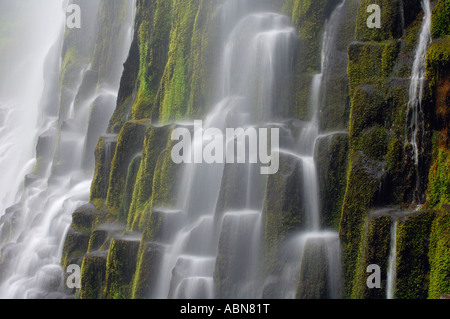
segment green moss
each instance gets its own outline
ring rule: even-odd
[[[375,125],[364,130],[361,135],[357,140],[355,149],[362,151],[370,158],[376,160],[383,160],[387,152],[388,144],[388,133],[385,128]]]
[[[397,254],[396,277],[396,289],[395,296],[399,299],[423,299],[427,298],[428,292],[430,266],[428,256],[428,252],[430,241],[431,226],[435,217],[435,213],[429,212],[423,212],[409,217],[405,220],[399,220],[397,230]]]
[[[95,168],[93,180],[91,186],[90,197],[90,201],[93,202],[97,200],[106,200],[109,184],[110,170],[111,164],[116,146],[117,142],[115,140],[111,140],[104,137],[100,137],[97,145],[95,151]],[[110,154],[105,151],[108,149]]]
[[[174,22],[171,28],[168,61],[161,82],[161,87],[157,98],[160,102],[158,112],[158,117],[161,122],[166,123],[171,120],[181,119],[187,114],[188,96],[190,88],[188,63],[189,55],[190,57],[194,26],[198,12],[203,9],[200,4],[204,2],[200,0],[191,1],[177,0],[174,9],[173,16]]]
[[[438,155],[436,160],[430,168],[429,179],[427,194],[427,206],[431,208],[436,208],[438,209],[444,205],[450,204],[450,151],[443,148],[439,148]]]
[[[161,207],[174,207],[177,201],[176,194],[178,184],[174,182],[180,179],[180,165],[174,163],[171,157],[171,151],[175,142],[169,140],[167,147],[160,155],[155,167],[155,172],[153,180],[153,191],[151,201],[147,204],[139,221],[139,229],[144,229],[144,237],[148,240],[152,240],[160,225],[159,223],[155,224],[151,222],[151,215],[154,208]]]
[[[433,10],[432,21],[432,34],[433,38],[442,38],[450,35],[450,27],[449,23],[450,19],[450,0],[439,0]]]
[[[64,270],[68,265],[73,264],[77,264],[81,266],[82,260],[87,251],[89,242],[89,234],[85,234],[81,232],[77,231],[72,228],[70,228],[68,232],[64,241],[64,245],[61,260],[61,264]]]
[[[173,9],[174,1],[170,0],[166,0],[144,1],[142,0],[137,3],[136,34],[139,50],[139,69],[136,86],[137,90],[131,112],[131,119],[151,118],[156,97],[159,86],[168,57],[168,53],[169,37],[173,19]]]
[[[321,217],[324,227],[330,227],[336,230],[339,228],[339,224],[346,187],[347,179],[346,181],[347,174],[346,173],[348,165],[348,150],[349,152],[348,137],[346,134],[339,134],[333,136],[321,139],[316,143],[316,152],[315,156],[320,187],[321,203]]]
[[[88,204],[76,210],[72,215],[72,227],[77,231],[79,231],[85,234],[90,234],[92,230],[95,226],[103,221],[105,215],[101,211],[97,211],[93,204]]]
[[[376,124],[383,125],[384,98],[381,91],[374,88],[374,86],[366,85],[357,88],[353,97],[350,118],[350,126],[349,130],[350,140],[350,144],[352,148],[357,149],[359,139],[363,134],[364,131]]]
[[[135,156],[142,151],[142,147],[145,133],[147,127],[146,123],[132,121],[125,124],[120,132],[114,157],[111,164],[110,179],[106,204],[109,213],[117,218],[120,214],[120,210],[124,197],[128,167]]]
[[[401,22],[398,2],[389,0],[361,0],[359,10],[356,19],[356,37],[358,40],[369,41],[382,41],[400,37],[401,33]],[[367,7],[372,4],[376,4],[380,6],[381,10],[381,28],[368,28],[367,24],[367,20],[372,13],[367,13]]]
[[[380,182],[377,174],[380,170],[376,162],[370,161],[359,152],[351,151],[349,158],[350,160],[347,181],[347,187],[345,195],[340,223],[340,235],[343,246],[344,274],[346,285],[347,295],[351,293],[360,242],[362,232],[364,228],[364,221],[373,202],[379,187]]]
[[[356,264],[357,265],[351,297],[353,299],[384,299],[386,295],[386,283],[387,279],[388,263],[390,248],[391,228],[392,222],[391,218],[387,216],[383,216],[379,217],[368,217],[361,241],[358,257]],[[369,275],[366,271],[368,266],[374,264],[379,266],[381,270],[381,289],[369,289],[367,286],[367,279]]]
[[[305,246],[301,263],[299,280],[296,295],[296,299],[325,299],[328,297],[327,292],[329,288],[328,283],[329,270],[328,263],[326,242],[311,240],[313,241],[307,241]]]
[[[143,146],[142,160],[137,175],[127,222],[129,229],[137,230],[142,212],[147,203],[151,201],[153,190],[153,183],[155,170],[158,159],[163,151],[167,147],[167,143],[171,130],[169,126],[159,127],[150,126],[146,131]]]
[[[320,54],[316,54],[321,51],[321,37],[324,23],[326,19],[331,13],[336,4],[336,1],[322,0],[294,0],[292,5],[284,8],[292,7],[292,22],[297,28],[300,42],[299,46],[301,51],[299,54],[299,61],[301,61],[302,67],[301,65],[302,72],[307,71],[313,73],[320,70]]]
[[[202,114],[207,102],[207,97],[211,83],[209,72],[213,50],[213,31],[216,25],[214,11],[216,4],[210,1],[198,0],[193,1],[183,0],[155,0],[150,4],[143,1],[138,2],[138,30],[137,35],[139,47],[139,57],[140,63],[139,72],[137,76],[136,93],[131,112],[132,119],[150,118],[155,122],[167,123],[173,120]]]
[[[107,259],[106,270],[106,280],[104,292],[104,297],[108,299],[127,299],[131,297],[132,285],[133,276],[135,272],[140,239],[140,237],[118,237],[112,239]]]
[[[121,213],[118,219],[119,222],[123,223],[127,222],[129,212],[132,200],[138,172],[141,162],[142,156],[138,154],[131,162],[129,166],[126,180],[125,189],[124,195],[121,207]]]
[[[213,72],[211,72],[212,67],[216,54],[214,47],[214,35],[217,34],[217,22],[214,14],[215,8],[215,4],[211,1],[204,0],[200,2],[198,11],[195,19],[191,44],[191,53],[188,62],[188,70],[191,75],[190,80],[190,90],[188,104],[187,115],[191,118],[198,118],[203,116],[207,105],[211,100],[212,84]]]
[[[450,61],[450,38],[447,38],[435,41],[434,41],[429,48],[427,52],[427,78],[429,82],[430,87],[434,88],[439,82],[442,78],[448,74],[448,72]]]
[[[396,40],[392,40],[387,42],[384,48],[382,55],[382,73],[383,77],[387,78],[391,73],[394,67],[396,61],[400,52],[400,46],[401,42]]]
[[[86,255],[83,260],[81,270],[81,279],[80,299],[101,299],[103,295],[103,291],[106,273],[107,252],[95,252]]]
[[[450,294],[450,253],[449,255],[450,247],[450,212],[448,204],[445,208],[441,209],[434,221],[432,226],[431,237],[429,252],[429,258],[431,267],[429,292],[428,297],[432,299],[438,299],[444,294]]]
[[[139,299],[148,298],[154,288],[155,288],[158,277],[160,261],[162,257],[162,248],[158,244],[150,242],[141,241],[138,256],[138,262],[135,276],[133,284],[132,297],[134,299]]]
[[[384,78],[380,76],[380,72],[383,68],[383,54],[385,51],[385,45],[378,43],[365,43],[355,42],[350,45],[348,51],[349,61],[348,72],[350,87],[350,97],[354,96],[355,89],[362,84],[371,84],[381,88]]]

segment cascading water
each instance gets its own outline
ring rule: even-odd
[[[183,172],[177,211],[158,210],[158,214],[163,213],[163,227],[168,235],[162,237],[173,239],[163,243],[164,253],[158,284],[149,295],[158,298],[210,298],[214,297],[237,298],[259,298],[263,296],[264,283],[259,268],[261,261],[260,250],[264,193],[265,178],[259,175],[256,165],[246,164],[239,166],[220,164],[187,164]],[[202,136],[202,129],[217,128],[223,131],[227,127],[261,127],[265,125],[284,126],[273,122],[276,118],[273,111],[276,101],[277,85],[290,71],[296,34],[287,17],[269,12],[249,12],[232,28],[224,46],[218,82],[218,103],[207,116],[202,128],[194,127],[194,135],[190,157],[195,159],[195,154],[200,154],[206,143]],[[319,121],[323,76],[327,69],[344,3],[342,1],[329,19],[324,31],[322,53],[322,73],[314,76],[311,89],[311,111],[312,119],[301,132],[296,146],[292,149],[280,149],[279,153],[285,153],[301,161],[304,173],[303,187],[305,204],[309,218],[309,231],[301,235],[295,246],[297,265],[291,268],[290,279],[297,278],[300,271],[299,267],[308,263],[310,259],[302,257],[305,251],[316,245],[321,247],[326,258],[327,268],[328,297],[337,298],[341,296],[340,242],[337,233],[320,231],[319,189],[314,154],[316,142],[324,136],[319,134]],[[238,193],[244,194],[236,210],[222,212],[217,206],[224,176],[238,170]],[[242,1],[228,1],[222,9],[226,12],[237,12],[231,8]],[[178,216],[178,225],[169,229],[164,227],[164,219],[169,225],[174,214]],[[221,287],[215,287],[216,276],[226,278]],[[281,298],[295,298],[295,292],[287,291]],[[222,12],[222,20],[237,19]],[[228,140],[227,146],[236,144],[236,140]]]
[[[64,20],[64,14],[61,9],[60,1],[56,0],[39,3],[31,1],[24,1],[19,3],[1,0],[0,5],[0,15],[4,28],[0,30],[1,37],[4,47],[0,48],[2,58],[0,62],[0,174],[2,181],[0,187],[0,216],[4,214],[6,208],[12,205],[19,199],[18,194],[26,174],[31,172],[35,163],[35,151],[36,143],[39,132],[39,119],[40,115],[39,104],[44,88],[44,67],[47,56],[56,44],[55,39],[61,40]],[[25,6],[28,10],[22,10]]]
[[[396,270],[397,254],[397,247],[396,249],[397,241],[397,226],[398,222],[395,218],[392,223],[391,230],[390,251],[388,265],[386,296],[387,299],[394,299],[395,297]]]
[[[229,288],[228,292],[218,292],[221,298],[231,292],[234,298],[261,298],[261,286],[258,281],[259,244],[261,240],[261,225],[264,189],[258,189],[260,185],[264,185],[264,177],[260,175],[257,164],[231,165],[229,169],[243,169],[239,185],[235,185],[246,195],[239,210],[223,212],[217,211],[217,204],[225,170],[225,164],[187,164],[184,169],[179,198],[179,206],[181,223],[174,229],[165,230],[175,234],[173,241],[166,244],[158,285],[152,295],[158,298],[210,298],[217,297],[217,289],[214,285],[214,273],[219,261],[218,256],[224,253],[220,247],[226,246],[233,266],[226,270]],[[279,14],[268,12],[248,12],[244,10],[247,14],[232,29],[224,46],[220,71],[221,76],[217,81],[219,101],[205,119],[203,129],[216,128],[225,132],[225,128],[244,128],[259,127],[272,119],[272,112],[275,102],[275,85],[290,71],[296,34],[288,18]],[[245,4],[245,1],[229,1],[219,10],[224,22],[236,19],[234,6]],[[206,144],[201,134],[194,134],[190,156],[201,151]],[[250,7],[254,11],[264,5],[263,0]],[[235,146],[236,140],[228,140],[225,144]],[[194,128],[196,133],[202,133],[202,128]],[[222,25],[222,31],[227,28]]]
[[[426,53],[432,39],[431,34],[431,8],[429,0],[422,0],[421,2],[424,12],[424,18],[415,55],[414,63],[413,64],[409,92],[408,113],[408,118],[410,119],[409,128],[410,139],[409,143],[413,146],[413,155],[416,172],[416,187],[414,197],[415,202],[419,204],[422,203],[420,187],[420,159],[421,145],[423,138],[419,135],[424,132],[423,121],[423,117],[422,100],[424,92],[424,88],[426,77]]]
[[[340,298],[342,293],[340,243],[338,233],[320,230],[320,196],[315,158],[315,150],[317,141],[328,134],[319,135],[319,114],[322,103],[321,95],[323,90],[323,80],[329,66],[329,62],[335,43],[336,35],[345,3],[343,0],[336,8],[326,23],[324,29],[322,41],[321,68],[321,73],[314,75],[312,79],[310,100],[311,120],[300,133],[298,147],[293,151],[280,149],[280,153],[290,156],[301,161],[303,169],[303,184],[304,200],[309,221],[308,230],[300,234],[286,243],[285,251],[292,251],[296,253],[288,253],[286,257],[286,264],[281,275],[281,279],[284,283],[280,292],[280,298]],[[312,282],[318,283],[322,281],[326,283],[326,295],[319,291],[321,287],[307,287]],[[328,135],[340,134],[346,132],[333,132]],[[291,280],[295,277],[299,280]]]
[[[17,128],[16,136],[31,141],[13,141],[19,145],[37,149],[36,159],[24,156],[36,163],[36,173],[27,176],[22,192],[18,186],[14,191],[19,195],[15,199],[17,204],[7,209],[1,220],[0,239],[1,237],[0,298],[56,298],[65,296],[64,272],[60,265],[62,246],[74,210],[88,201],[92,177],[93,161],[85,160],[95,149],[90,141],[98,139],[99,135],[105,132],[115,104],[124,62],[127,56],[133,35],[135,1],[126,1],[126,10],[114,13],[120,15],[121,25],[113,25],[117,44],[104,51],[107,61],[99,60],[92,51],[89,62],[80,65],[77,78],[70,88],[63,85],[58,88],[65,23],[65,8],[59,0],[45,2],[25,1],[19,10],[26,15],[32,13],[39,17],[39,28],[30,25],[27,30],[36,41],[27,43],[31,46],[23,52],[34,52],[25,66],[40,82],[30,84],[30,92],[22,82],[14,84],[13,94],[31,99],[23,107],[27,112],[18,119],[28,122]],[[87,79],[94,61],[105,64],[106,74],[97,73],[99,77],[97,83],[83,84]],[[92,1],[83,8],[85,13],[95,16],[101,6],[101,1]],[[90,36],[97,32],[87,24],[78,31],[81,40],[87,42]],[[15,158],[20,156],[12,148],[4,152],[12,157],[11,166],[16,164]],[[58,111],[51,102],[60,100]],[[20,169],[13,178],[20,181]],[[30,101],[41,101],[40,106]],[[28,130],[34,127],[37,134]],[[43,54],[36,56],[36,49]],[[36,113],[39,117],[29,116]],[[25,150],[33,155],[32,150]],[[45,65],[46,73],[42,75]]]

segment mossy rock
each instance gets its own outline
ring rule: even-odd
[[[388,131],[383,127],[376,125],[365,129],[362,131],[357,143],[356,149],[363,152],[371,159],[380,161],[384,160],[387,152],[388,146]]]
[[[117,223],[105,223],[107,224],[102,224],[96,227],[92,232],[90,236],[89,244],[88,249],[88,253],[94,251],[106,251],[109,249],[110,243],[113,237],[121,234],[125,230],[125,226]]]
[[[146,136],[142,160],[136,181],[130,211],[128,218],[128,227],[133,230],[137,230],[144,231],[144,236],[149,235],[146,240],[152,240],[153,236],[148,234],[153,232],[154,230],[150,224],[150,219],[153,208],[164,207],[174,207],[176,203],[177,184],[173,182],[179,179],[182,165],[175,164],[172,159],[171,154],[172,149],[176,142],[170,139],[173,130],[177,126],[172,125],[163,127],[153,127],[148,130]]]
[[[267,190],[263,213],[264,229],[264,240],[265,252],[266,270],[269,274],[277,265],[277,252],[279,246],[289,233],[306,228],[306,214],[304,204],[304,199],[302,179],[303,169],[301,161],[289,155],[280,154],[280,168],[277,174],[269,176],[267,184]]]
[[[427,52],[427,78],[431,92],[432,97],[435,104],[435,114],[433,114],[436,120],[436,130],[440,130],[443,134],[442,139],[442,144],[446,145],[447,148],[450,148],[450,140],[448,137],[448,127],[450,127],[450,112],[448,107],[450,96],[450,72],[448,71],[450,68],[450,37],[446,37],[445,39],[437,40],[432,43]]]
[[[348,125],[349,114],[350,110],[349,81],[347,73],[348,65],[348,47],[355,37],[355,16],[358,9],[358,1],[352,0],[347,0],[343,5],[337,30],[333,30],[335,33],[335,38],[333,43],[331,43],[332,56],[328,56],[327,67],[324,71],[322,82],[322,102],[320,116],[320,125],[322,131],[339,130],[345,129]]]
[[[133,299],[145,299],[153,294],[158,278],[160,263],[163,253],[163,248],[160,244],[153,242],[148,242],[142,241],[139,250],[137,267],[133,285],[132,296]]]
[[[444,205],[439,212],[434,220],[431,231],[430,248],[429,246],[430,275],[428,298],[433,299],[439,299],[442,295],[450,293],[450,253],[449,255],[450,247],[450,205]]]
[[[131,162],[142,150],[145,132],[149,123],[132,121],[125,123],[118,137],[118,141],[113,160],[111,164],[110,179],[106,204],[108,211],[112,216],[117,217],[120,215],[120,210],[123,200],[125,191],[126,181],[129,166]]]
[[[382,41],[394,38],[399,38],[402,34],[400,8],[398,1],[384,0],[361,0],[359,10],[356,19],[356,39],[364,41]],[[373,4],[379,5],[381,10],[381,28],[369,28],[367,24],[367,20],[372,13],[372,12],[367,13],[367,8]]]
[[[313,240],[308,240],[305,244],[303,255],[301,263],[299,279],[296,296],[296,299],[326,299],[328,296],[327,289],[328,291],[328,275],[329,277],[328,266],[327,251],[326,242]]]
[[[427,193],[427,206],[431,208],[436,208],[438,209],[444,205],[450,205],[450,151],[442,147],[438,148],[438,156],[433,164],[430,169],[429,177],[429,181]]]
[[[103,294],[106,299],[128,299],[131,297],[133,281],[133,277],[136,269],[137,259],[141,236],[140,234],[129,234],[125,236],[116,237],[112,239],[107,259],[106,272],[106,281]]]
[[[292,4],[292,23],[297,27],[300,44],[299,60],[303,60],[303,65],[302,69],[311,71],[320,69],[320,55],[316,52],[320,52],[321,38],[324,22],[331,14],[337,3],[337,1],[329,0],[294,0]]]
[[[85,234],[81,232],[77,231],[72,228],[69,228],[68,232],[65,239],[64,244],[61,260],[62,269],[66,269],[68,265],[72,264],[76,264],[81,266],[82,260],[88,249],[89,241],[90,234]]]
[[[352,42],[348,49],[349,63],[348,68],[348,72],[350,87],[350,97],[353,98],[355,90],[359,85],[366,84],[374,85],[377,87],[381,87],[384,78],[380,76],[380,72],[383,68],[383,53],[385,49],[385,43],[376,43]]]
[[[418,212],[398,221],[397,234],[397,254],[396,277],[396,286],[395,297],[401,299],[426,299],[428,295],[428,290],[430,275],[430,264],[428,256],[432,224],[436,216],[435,212],[426,212]]]
[[[384,99],[381,91],[370,85],[365,85],[357,88],[353,97],[350,121],[350,128],[349,132],[350,136],[350,141],[352,149],[356,149],[357,138],[360,137],[363,131],[372,126],[378,124],[382,124],[383,119],[382,114],[384,107]]]
[[[138,65],[133,64],[130,60],[129,65],[130,70],[135,69],[130,75],[129,82],[135,84],[134,91],[134,95],[129,94],[132,99],[128,112],[132,119],[136,119],[151,118],[156,97],[168,58],[170,39],[170,34],[173,22],[173,11],[174,1],[171,0],[167,1],[161,0],[149,1],[141,0],[137,2],[137,7],[135,31],[135,38],[136,44],[135,48],[136,62]],[[135,82],[131,82],[132,80],[131,75]],[[126,112],[122,111],[120,113],[124,114]],[[125,103],[130,105],[130,102]]]
[[[133,199],[133,195],[138,173],[142,159],[142,155],[140,153],[132,160],[128,168],[123,199],[118,220],[118,221],[122,223],[126,223],[127,221],[131,205]]]
[[[450,0],[439,0],[433,10],[432,15],[432,25],[431,29],[433,38],[443,38],[450,35],[450,26],[448,21],[450,21]]]
[[[76,210],[72,215],[72,227],[76,230],[85,234],[90,234],[94,226],[103,220],[104,216],[102,212],[97,211],[92,203],[87,203],[89,204],[84,205]]]
[[[105,282],[107,257],[108,253],[107,251],[95,251],[86,255],[83,260],[81,270],[81,280],[80,299],[101,299],[103,296],[103,290]]]
[[[148,225],[147,229],[153,229],[151,236],[147,235],[146,238],[149,238],[158,242],[169,243],[173,240],[176,233],[174,233],[174,229],[179,229],[185,217],[181,211],[175,210],[171,210],[158,208],[154,208],[151,213],[149,227]]]
[[[346,179],[346,174],[348,166],[348,153],[349,149],[348,140],[348,134],[345,132],[340,132],[329,136],[325,136],[319,139],[316,144],[315,159],[320,188],[321,202],[321,209],[322,223],[323,227],[330,227],[337,230],[339,226],[339,222],[343,200],[345,193],[347,180]]]
[[[351,294],[351,284],[353,281],[359,247],[362,233],[364,229],[364,221],[376,198],[380,183],[383,178],[385,167],[382,163],[368,159],[363,153],[350,151],[349,160],[349,168],[347,180],[347,187],[345,195],[340,223],[340,235],[343,246],[344,271],[347,293]]]
[[[240,211],[236,212],[229,212],[223,216],[222,226],[220,232],[217,257],[214,267],[214,278],[216,298],[238,298],[248,292],[243,291],[250,285],[256,284],[256,280],[259,276],[262,269],[258,261],[256,265],[252,256],[258,256],[259,251],[251,251],[255,248],[252,246],[255,234],[255,227],[261,218],[259,211]],[[178,270],[182,275],[184,266],[181,259]]]
[[[95,168],[93,180],[91,185],[90,198],[90,202],[101,200],[105,201],[106,200],[109,184],[111,163],[113,159],[114,154],[117,144],[117,135],[108,135],[106,136],[102,136],[100,137],[95,150]]]
[[[390,215],[391,210],[388,210],[381,215],[376,213],[368,216],[362,237],[359,252],[356,271],[354,281],[351,298],[356,299],[385,299],[386,297],[388,262],[390,250],[392,225],[392,219]],[[369,275],[366,271],[368,266],[372,264],[379,265],[381,272],[381,289],[368,289],[367,284],[367,279]]]

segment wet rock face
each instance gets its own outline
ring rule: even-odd
[[[109,249],[106,267],[106,280],[104,293],[104,297],[108,299],[127,299],[131,297],[132,287],[133,282],[132,281],[136,268],[137,259],[141,235],[133,234],[113,238]]]
[[[96,171],[91,194],[92,205],[81,208],[74,213],[72,227],[66,239],[64,261],[80,263],[84,255],[82,298],[144,298],[154,295],[166,244],[173,242],[176,230],[185,222],[182,212],[173,208],[177,203],[176,193],[181,184],[180,167],[172,164],[170,133],[182,124],[157,125],[186,117],[201,117],[206,111],[210,97],[213,63],[216,52],[212,52],[215,21],[213,1],[193,1],[138,1],[135,37],[125,69],[117,107],[110,123],[110,131],[119,135],[101,137],[96,149]],[[392,216],[369,216],[373,207],[386,205],[409,206],[415,184],[411,145],[406,145],[407,109],[411,67],[423,12],[419,0],[382,1],[384,25],[378,30],[368,30],[365,23],[367,5],[373,2],[347,0],[333,48],[334,55],[324,81],[322,104],[319,114],[321,131],[326,133],[315,144],[315,157],[320,188],[321,226],[340,231],[343,246],[347,298],[384,298],[388,279],[383,275],[381,291],[367,291],[364,279],[366,265],[374,262],[380,265],[383,273],[387,273]],[[243,291],[240,283],[249,281],[251,269],[250,225],[261,221],[250,214],[237,216],[236,212],[246,204],[247,196],[239,183],[246,170],[245,165],[225,165],[215,217],[205,221],[186,238],[186,253],[196,253],[202,246],[211,248],[201,235],[207,224],[220,221],[217,260],[205,260],[182,256],[175,261],[168,289],[169,297],[234,297]],[[282,247],[292,233],[308,229],[307,207],[305,203],[303,179],[306,173],[301,161],[287,154],[281,154],[279,174],[268,177],[254,193],[265,195],[261,226],[264,261],[261,272],[267,275],[262,296],[280,297],[284,253]],[[296,141],[294,137],[308,124],[311,84],[320,69],[320,37],[326,20],[339,1],[289,0],[282,6],[297,29],[299,41],[292,64],[294,72],[282,94],[277,97],[275,114],[295,117],[283,124],[281,148],[292,148]],[[446,292],[444,257],[448,244],[446,212],[435,218],[425,211],[399,222],[398,296],[426,297],[427,293],[437,298]],[[436,109],[436,114],[425,114],[427,132],[424,136],[424,162],[419,174],[425,181],[431,166],[427,205],[438,210],[449,202],[445,186],[448,162],[447,111],[448,81],[445,40],[437,40],[432,47],[428,59],[428,76],[423,107],[426,113]],[[289,296],[303,298],[327,298],[330,288],[326,241],[314,241],[306,245],[300,267],[303,271],[288,275],[300,282]],[[127,224],[117,230],[99,226],[98,216],[106,216],[108,222]],[[98,116],[96,108],[104,102],[101,98],[94,106],[90,130],[95,131]],[[143,231],[144,237],[120,237],[125,230]],[[38,152],[46,153],[48,141],[43,136]],[[248,10],[237,5],[229,10],[242,10],[236,17]],[[438,0],[438,8],[446,1]],[[194,272],[199,276],[186,278]]]

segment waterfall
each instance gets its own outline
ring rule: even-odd
[[[265,185],[265,178],[258,175],[255,164],[228,165],[220,164],[186,164],[178,196],[179,223],[169,229],[163,228],[168,235],[162,237],[172,239],[163,243],[165,248],[157,286],[149,293],[152,298],[209,298],[213,297],[244,298],[262,298],[264,286],[260,266],[261,261],[260,246],[262,238],[262,211],[264,203],[264,189],[259,185]],[[277,85],[290,71],[296,34],[288,18],[282,15],[255,9],[255,12],[246,12],[224,38],[224,44],[217,82],[217,103],[205,118],[203,127],[194,127],[194,136],[189,157],[194,159],[205,144],[201,132],[209,128],[260,127],[266,125],[274,125]],[[278,149],[279,153],[284,153],[301,161],[304,174],[303,186],[305,204],[309,218],[308,224],[310,231],[300,235],[293,248],[297,265],[284,270],[296,278],[300,272],[299,266],[314,268],[314,260],[302,256],[319,246],[322,256],[326,259],[328,298],[339,298],[341,294],[341,274],[340,243],[337,233],[320,231],[320,205],[318,181],[314,153],[316,141],[326,135],[319,135],[319,114],[321,106],[323,74],[327,72],[330,57],[333,51],[337,28],[345,1],[337,7],[326,24],[323,36],[321,73],[313,77],[310,102],[311,120],[301,132],[293,149]],[[223,212],[217,209],[224,176],[234,172],[239,176],[233,185],[244,198],[237,209]],[[220,8],[226,12],[220,12],[223,21],[234,20],[235,16],[226,17],[228,12],[234,13],[233,6],[244,2],[230,1]],[[162,218],[170,225],[171,214],[168,209]],[[227,278],[219,287],[214,286],[217,278]],[[290,298],[295,297],[295,292],[288,291],[281,297]],[[236,144],[236,140],[226,140],[227,146]]]
[[[423,121],[423,116],[422,101],[426,75],[426,56],[427,50],[431,42],[431,9],[429,0],[422,0],[421,2],[424,12],[424,17],[422,26],[419,37],[419,42],[416,50],[415,57],[412,69],[409,91],[408,111],[407,113],[410,118],[409,127],[411,136],[409,142],[413,148],[413,155],[416,172],[416,187],[414,196],[415,196],[414,200],[419,204],[421,203],[420,194],[420,175],[419,171],[421,146],[420,145],[423,139],[420,136],[420,132],[424,132]]]
[[[175,234],[174,239],[166,244],[158,285],[151,296],[158,298],[207,298],[218,297],[214,281],[214,273],[220,262],[221,255],[227,253],[227,267],[220,270],[226,272],[228,280],[228,291],[219,292],[219,297],[231,295],[235,298],[257,298],[261,297],[258,267],[260,262],[259,245],[261,241],[262,213],[264,190],[259,186],[265,184],[265,178],[259,174],[258,164],[233,164],[227,169],[224,164],[186,164],[178,196],[179,200],[178,208],[182,215],[182,222],[174,228],[165,231]],[[222,19],[223,45],[220,67],[216,81],[217,91],[217,103],[205,118],[203,128],[194,128],[196,133],[213,127],[223,131],[227,128],[253,128],[262,127],[273,119],[273,111],[276,101],[276,84],[280,83],[291,68],[296,37],[296,32],[288,17],[275,13],[256,10],[264,8],[264,1],[252,2],[253,6],[245,6],[246,1],[231,1],[227,2],[219,8],[219,15]],[[216,211],[224,175],[227,170],[240,170],[238,185],[232,185],[246,195],[239,210],[222,212]],[[205,145],[202,134],[194,134],[191,151],[192,156]],[[235,24],[229,23],[236,20],[237,6],[248,8]],[[225,141],[226,145],[235,146],[238,141],[234,139]]]
[[[397,226],[398,222],[396,218],[392,223],[391,230],[390,251],[389,256],[388,267],[387,280],[387,284],[386,299],[394,299],[395,297],[396,270],[397,258],[397,251],[396,247],[397,243]]]
[[[24,177],[31,172],[35,163],[35,149],[39,131],[40,112],[39,107],[45,84],[43,78],[47,76],[45,67],[47,56],[59,48],[62,35],[64,20],[64,14],[59,0],[50,0],[40,4],[30,1],[23,1],[29,9],[25,11],[21,8],[25,5],[6,1],[0,1],[0,19],[10,27],[0,29],[0,34],[2,41],[8,41],[4,48],[0,48],[1,56],[0,69],[0,173],[2,180],[0,187],[0,217],[4,214],[6,208],[14,204],[19,198]]]
[[[343,0],[335,9],[325,24],[322,39],[321,72],[313,76],[310,92],[310,108],[312,115],[312,119],[305,127],[300,134],[297,149],[293,151],[280,149],[280,152],[301,161],[303,169],[303,183],[304,201],[309,221],[307,230],[288,242],[285,249],[297,252],[287,256],[287,261],[281,275],[281,280],[285,282],[281,297],[286,298],[327,298],[336,299],[342,297],[341,258],[339,235],[334,232],[322,231],[320,225],[320,195],[318,183],[317,171],[314,154],[317,141],[325,136],[337,134],[345,134],[345,132],[334,132],[326,134],[320,134],[319,121],[319,114],[322,104],[323,79],[329,68],[329,61],[333,51],[338,28],[345,3]],[[325,282],[326,294],[319,290],[320,282]],[[289,278],[293,276],[299,280],[294,281]],[[317,283],[315,287],[309,287],[313,282]]]
[[[27,112],[14,114],[20,124],[13,132],[18,140],[13,140],[14,144],[20,145],[27,157],[12,148],[4,149],[6,156],[0,167],[13,167],[19,162],[23,169],[15,172],[14,180],[21,180],[20,174],[29,173],[32,165],[20,162],[15,158],[24,158],[35,165],[35,173],[27,175],[23,188],[12,182],[8,185],[16,195],[11,197],[7,204],[16,204],[6,209],[4,216],[0,219],[1,257],[0,298],[54,298],[65,297],[64,271],[60,264],[63,245],[66,233],[70,225],[72,212],[88,201],[94,161],[86,158],[95,151],[91,140],[98,140],[100,134],[104,134],[110,117],[114,109],[121,76],[133,35],[135,1],[126,2],[126,10],[114,13],[121,16],[121,26],[115,25],[111,31],[118,40],[116,45],[110,45],[104,53],[108,61],[95,56],[93,49],[89,54],[89,61],[81,61],[73,71],[74,82],[59,85],[63,72],[61,60],[63,45],[70,46],[63,38],[64,32],[78,32],[79,39],[87,46],[98,26],[95,20],[83,19],[85,23],[81,29],[73,31],[65,30],[66,9],[59,0],[49,0],[38,4],[34,1],[24,1],[20,8],[20,15],[40,17],[36,20],[30,20],[37,25],[26,25],[24,30],[30,37],[25,52],[33,52],[29,57],[25,54],[8,57],[16,68],[26,67],[27,74],[17,73],[18,80],[24,76],[34,83],[10,81],[12,88],[10,92],[14,99],[25,95]],[[101,0],[88,2],[81,8],[84,14],[95,17],[101,8]],[[95,63],[104,65],[105,74],[93,69]],[[99,74],[97,83],[86,84],[94,73]],[[6,121],[1,129],[9,130]],[[0,197],[8,194],[1,189]],[[1,91],[0,98],[7,96]]]

